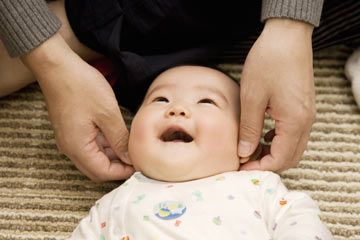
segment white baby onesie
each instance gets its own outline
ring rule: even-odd
[[[79,240],[152,240],[213,239],[284,240],[326,240],[333,239],[331,234],[318,217],[319,209],[313,200],[306,193],[288,191],[281,181],[278,175],[267,171],[239,171],[220,174],[202,179],[185,182],[173,183],[152,180],[137,172],[123,184],[102,198],[92,207],[89,215],[83,219],[73,233],[70,239]]]

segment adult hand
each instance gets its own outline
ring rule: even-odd
[[[134,170],[130,165],[126,155],[128,138],[128,132],[112,89],[104,77],[94,68],[89,65],[71,50],[59,34],[57,34],[21,58],[35,75],[43,92],[49,113],[50,120],[54,128],[56,140],[59,150],[66,155],[74,162],[78,169],[94,181],[99,182],[103,181],[124,179],[130,176]],[[121,161],[111,161],[96,141],[99,131],[103,133],[109,144]]]
[[[315,94],[313,76],[312,49],[311,38],[313,27],[309,24],[293,20],[275,18],[267,20],[263,31],[251,49],[246,59],[241,78],[241,115],[239,135],[239,154],[241,161],[246,163],[241,166],[240,170],[267,170],[279,172],[297,165],[306,148],[316,111],[315,106]],[[263,127],[265,112],[275,121],[275,129],[266,134],[266,141],[272,141],[271,146],[266,147],[259,145]],[[250,156],[260,146],[261,152],[256,160],[247,162]]]

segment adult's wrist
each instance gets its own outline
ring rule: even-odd
[[[76,57],[76,55],[67,44],[60,34],[58,32],[40,45],[29,52],[20,57],[24,64],[32,71],[35,76],[40,77],[47,73],[55,68],[59,68],[65,64],[68,64],[72,57]]]
[[[271,18],[267,20],[266,20],[263,32],[271,32],[279,36],[290,34],[292,35],[301,36],[311,39],[314,28],[314,26],[308,23],[301,21],[285,18]]]

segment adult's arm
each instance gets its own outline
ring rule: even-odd
[[[297,165],[305,149],[309,138],[311,127],[315,118],[315,92],[313,78],[312,47],[312,36],[313,28],[319,24],[323,0],[264,0],[262,7],[262,20],[266,22],[263,31],[250,50],[245,62],[241,79],[241,115],[239,135],[239,152],[242,162],[246,162],[258,146],[262,132],[265,113],[268,113],[275,122],[275,129],[267,134],[267,139],[272,140],[271,147],[264,147],[260,159],[243,164],[241,168],[246,170],[255,169],[281,171]]]
[[[122,179],[129,177],[133,171],[132,167],[116,159],[110,160],[96,141],[98,134],[102,132],[111,148],[122,160],[126,162],[127,141],[128,133],[113,91],[105,79],[99,72],[84,61],[70,48],[62,37],[57,31],[60,26],[59,20],[52,14],[43,1],[20,0],[12,2],[5,0],[0,2],[1,16],[1,38],[12,56],[19,56],[25,65],[29,68],[36,78],[43,92],[49,113],[50,120],[53,125],[57,144],[61,152],[67,155],[84,174],[95,181]]]

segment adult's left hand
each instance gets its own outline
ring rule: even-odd
[[[313,26],[304,22],[286,19],[268,19],[261,34],[250,50],[245,62],[241,78],[241,116],[239,134],[239,154],[241,162],[245,162],[239,170],[267,170],[280,172],[297,165],[306,148],[316,111],[315,104],[315,94],[313,76],[312,36]],[[271,145],[262,147],[258,158],[253,161],[247,161],[258,147],[263,128],[265,112],[275,121],[275,128],[266,134],[265,140],[271,141]]]

